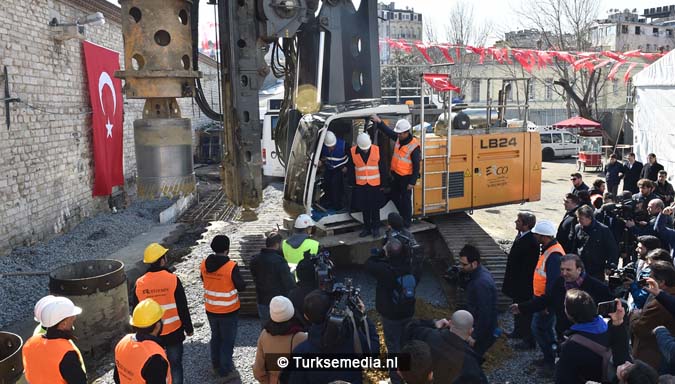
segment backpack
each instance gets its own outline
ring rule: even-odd
[[[613,363],[612,358],[612,352],[610,348],[600,344],[580,334],[572,334],[565,342],[574,342],[588,349],[602,358],[602,383],[611,383],[616,376],[616,368]]]
[[[394,288],[392,294],[392,300],[395,305],[413,305],[415,300],[415,295],[417,280],[414,275],[410,272],[397,276],[395,280]]]

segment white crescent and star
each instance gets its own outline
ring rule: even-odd
[[[106,137],[112,137],[112,132],[113,124],[110,123],[110,120],[106,113],[102,98],[102,93],[103,89],[106,85],[110,87],[113,97],[113,116],[116,111],[116,93],[114,85],[110,76],[107,72],[103,71],[99,76],[98,87],[99,99],[101,104],[101,108],[103,113],[107,118],[107,123],[105,126],[107,130],[107,134]]]

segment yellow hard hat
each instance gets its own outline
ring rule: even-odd
[[[131,325],[138,328],[146,328],[151,326],[157,322],[162,318],[164,311],[160,305],[155,300],[147,298],[141,301],[134,309],[130,322]]]
[[[153,243],[146,247],[144,253],[144,257],[143,261],[145,264],[149,264],[153,263],[159,259],[167,253],[168,249],[164,247],[157,243]]]

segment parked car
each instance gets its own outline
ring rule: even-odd
[[[545,130],[540,132],[540,136],[542,151],[542,158],[545,162],[557,157],[570,157],[578,154],[580,147],[579,139],[576,135],[564,130]]]

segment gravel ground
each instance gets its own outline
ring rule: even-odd
[[[7,256],[0,258],[0,274],[18,272],[50,271],[60,266],[79,261],[91,259],[102,259],[108,257],[111,252],[122,248],[127,245],[132,238],[158,224],[159,213],[173,203],[168,198],[149,201],[135,201],[126,209],[115,214],[103,212],[85,220],[67,234],[60,235],[46,242],[30,247],[20,247],[15,249]],[[37,300],[48,293],[49,276],[45,275],[35,276],[3,276],[0,280],[0,292],[2,292],[2,311],[0,311],[0,329],[6,328],[9,324],[32,317],[33,307]]]

